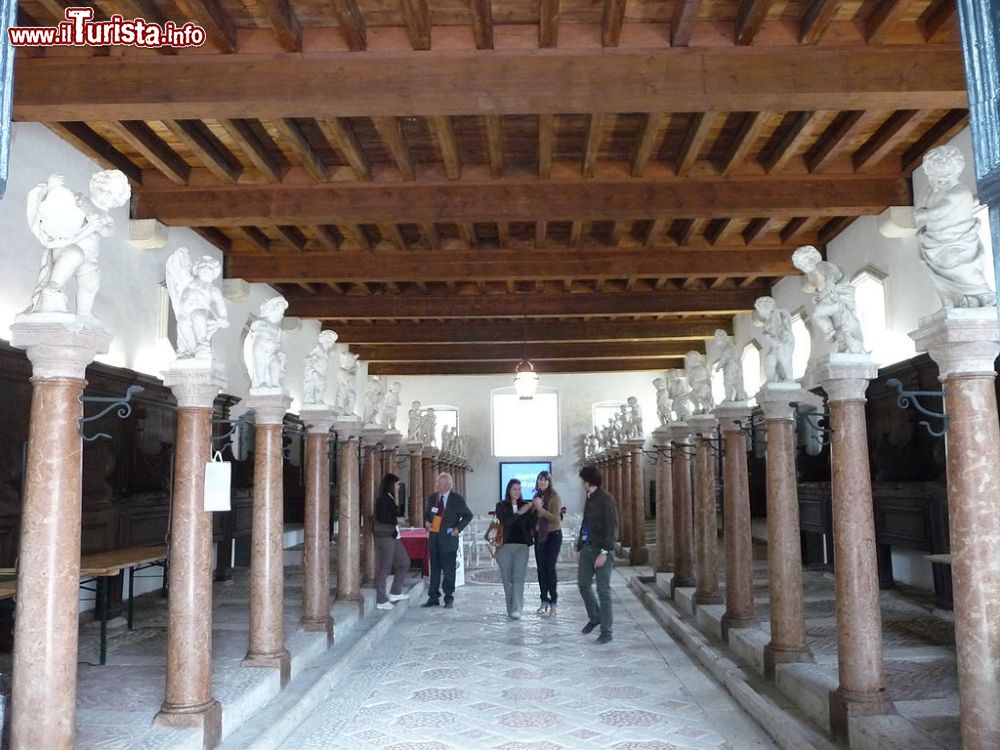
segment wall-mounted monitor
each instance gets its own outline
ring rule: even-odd
[[[519,461],[517,462],[499,462],[499,468],[500,482],[498,499],[503,499],[508,481],[512,479],[517,479],[522,483],[522,497],[529,500],[534,496],[536,476],[542,471],[551,472],[551,461]]]

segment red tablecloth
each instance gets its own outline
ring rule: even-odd
[[[429,575],[428,536],[428,532],[424,529],[404,529],[400,531],[400,538],[407,553],[412,561],[421,560],[422,564],[422,575]]]

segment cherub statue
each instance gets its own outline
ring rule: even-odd
[[[593,433],[593,442],[594,450],[595,454],[603,451],[604,447],[600,428],[595,427]]]
[[[281,350],[281,321],[288,304],[282,296],[275,296],[262,303],[259,309],[259,315],[253,318],[243,344],[243,352],[244,362],[251,380],[251,393],[260,389],[282,389],[286,366],[286,356]]]
[[[612,447],[612,428],[613,420],[609,420],[608,424],[607,424],[601,428],[601,443],[602,451],[605,451]]]
[[[334,346],[338,338],[337,333],[331,330],[322,330],[319,335],[316,346],[310,351],[305,360],[303,394],[303,403],[307,405],[321,405],[326,406],[327,378],[330,357]]]
[[[358,355],[350,352],[341,352],[338,372],[336,406],[337,413],[342,417],[354,416],[357,399],[357,387],[356,382]]]
[[[429,407],[423,411],[421,418],[421,432],[423,436],[424,443],[427,445],[436,445],[437,441],[436,420],[435,410],[431,407]]]
[[[422,418],[421,401],[413,401],[410,409],[408,413],[408,422],[407,441],[422,442],[423,440],[422,428],[423,422]]]
[[[923,158],[923,166],[931,184],[922,200],[923,206],[915,206],[914,219],[917,225],[921,260],[930,275],[945,308],[990,306],[996,304],[996,295],[988,286],[983,271],[984,249],[978,237],[979,219],[974,216],[976,202],[970,190],[958,180],[965,167],[965,160],[960,150],[954,146],[946,145],[928,151]]]
[[[193,263],[186,248],[180,248],[168,258],[166,265],[166,283],[177,324],[176,356],[175,363],[189,361],[203,362],[210,367],[212,359],[211,340],[217,330],[229,326],[226,303],[219,289],[213,282],[221,276],[221,263],[210,256],[203,256]]]
[[[774,299],[768,295],[756,299],[753,317],[755,324],[763,327],[764,351],[764,366],[766,383],[785,382],[793,381],[793,362],[794,338],[790,313],[785,310],[778,308]]]
[[[677,421],[684,422],[694,413],[694,405],[691,399],[691,390],[681,370],[672,369],[667,371],[668,389],[672,404],[674,414]]]
[[[745,390],[743,373],[742,360],[731,337],[723,329],[717,329],[714,336],[717,347],[717,357],[712,371],[722,370],[723,375],[725,396],[724,401],[740,402],[748,400],[748,395]]]
[[[823,260],[819,251],[810,244],[798,248],[793,254],[792,259],[794,266],[803,272],[802,288],[805,292],[814,294],[814,306],[812,319],[826,340],[835,342],[838,352],[858,354],[864,353],[863,338],[860,322],[857,315],[854,286],[845,279],[842,271],[834,264]]]
[[[381,425],[391,432],[396,432],[396,423],[398,411],[401,401],[400,395],[401,389],[401,382],[395,381],[390,385],[385,398],[382,404]]]
[[[665,379],[661,378],[655,378],[652,384],[656,390],[657,417],[660,426],[665,426],[670,423],[671,413],[671,402]]]
[[[453,432],[451,426],[446,425],[442,428],[441,447],[441,452],[445,454],[452,454],[454,447],[455,449]]]
[[[366,425],[377,425],[381,410],[382,403],[385,397],[385,385],[381,378],[377,375],[369,375],[364,396],[364,415],[363,420]]]
[[[111,209],[125,205],[130,198],[131,190],[126,176],[119,170],[104,170],[93,174],[89,184],[89,196],[74,193],[64,186],[64,178],[60,175],[51,175],[46,183],[39,184],[28,193],[26,212],[30,230],[44,247],[41,267],[27,312],[67,312],[68,306],[65,287],[71,278],[76,278],[76,315],[89,317],[99,288],[100,272],[98,264],[100,238],[111,236],[115,224],[109,213]]]
[[[627,438],[627,432],[628,410],[627,404],[623,403],[619,405],[619,412],[614,415],[614,429],[616,445],[622,445]]]
[[[696,351],[692,350],[686,353],[684,357],[686,376],[690,390],[695,414],[706,414],[714,408],[714,403],[709,372],[705,356]]]
[[[626,431],[628,439],[636,439],[643,436],[642,410],[637,398],[638,397],[632,396],[627,398],[627,403],[629,411],[627,419],[627,429]]]

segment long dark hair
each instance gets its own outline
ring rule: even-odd
[[[550,471],[545,470],[541,470],[537,476],[536,481],[536,485],[535,495],[540,497],[545,501],[546,505],[554,493],[554,490]],[[538,480],[543,478],[548,480],[548,487],[543,491],[537,489]]]
[[[392,473],[386,473],[382,479],[379,492],[379,496],[390,494],[394,495],[395,484],[401,480],[398,476]]]
[[[521,485],[521,481],[513,477],[508,483],[505,491],[504,502],[511,502],[512,498],[511,491],[513,486],[517,485],[519,488]],[[524,501],[523,495],[522,493],[521,501]]]

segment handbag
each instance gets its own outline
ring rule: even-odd
[[[502,546],[504,541],[504,528],[502,524],[499,520],[495,519],[491,522],[484,536],[484,538],[487,544],[491,557],[495,559],[498,552]]]

